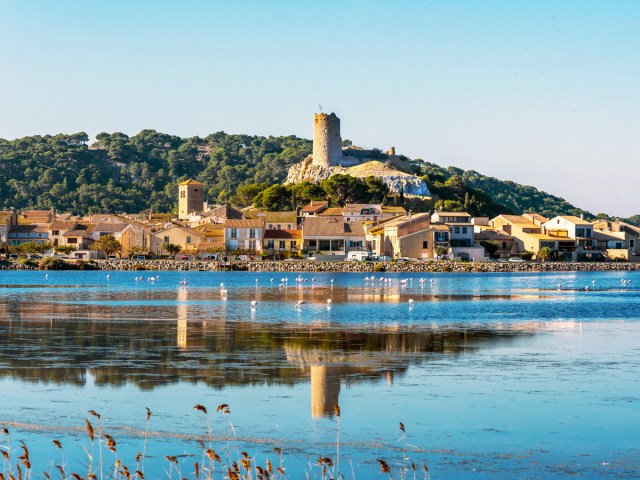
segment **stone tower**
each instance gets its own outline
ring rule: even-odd
[[[313,163],[327,167],[339,165],[342,159],[342,140],[340,134],[340,119],[333,113],[329,114],[319,113],[314,116],[313,155]]]
[[[190,179],[179,184],[179,219],[187,219],[194,213],[202,213],[204,206],[204,196],[203,198],[204,186],[202,183]]]

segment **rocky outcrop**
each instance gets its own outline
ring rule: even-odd
[[[431,196],[426,184],[421,178],[401,171],[377,161],[371,161],[350,167],[334,166],[329,167],[313,162],[311,157],[307,157],[304,161],[293,165],[289,170],[285,183],[292,184],[307,181],[317,183],[335,174],[347,174],[354,177],[363,178],[370,176],[381,178],[388,187],[391,193],[402,193],[406,195],[421,196]]]

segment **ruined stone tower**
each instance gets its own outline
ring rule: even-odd
[[[333,113],[329,114],[319,113],[314,116],[313,155],[313,163],[327,167],[339,165],[342,159],[342,140],[340,134],[340,119]]]

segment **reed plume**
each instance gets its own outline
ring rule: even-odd
[[[148,407],[144,407],[146,408],[146,423],[145,434],[144,438],[142,455],[141,460],[141,470],[143,474],[144,472],[144,467],[146,452],[146,447],[148,436],[149,428],[149,424],[152,413],[150,409]],[[135,460],[138,462],[138,459]]]
[[[375,460],[379,463],[381,472],[389,475],[389,479],[391,480],[393,479],[390,467],[386,461],[382,459]]]

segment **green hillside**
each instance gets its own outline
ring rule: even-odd
[[[56,209],[81,214],[105,212],[137,212],[150,208],[157,212],[172,212],[176,207],[177,183],[188,178],[194,178],[206,184],[209,202],[230,202],[245,206],[257,194],[256,201],[263,207],[285,207],[297,205],[308,198],[325,197],[335,202],[347,198],[360,201],[379,201],[384,192],[376,182],[354,184],[334,182],[323,189],[309,186],[274,188],[262,194],[268,186],[282,183],[291,165],[302,160],[311,153],[311,141],[293,136],[271,137],[226,134],[219,132],[203,137],[182,138],[145,129],[131,138],[123,133],[100,133],[89,147],[86,133],[33,136],[9,141],[0,139],[0,209],[16,208]],[[410,209],[442,208],[448,210],[466,210],[475,215],[495,216],[499,213],[519,213],[532,210],[547,216],[562,214],[593,216],[560,198],[527,186],[486,176],[472,170],[466,171],[453,167],[445,168],[419,160],[411,160],[412,171],[425,179],[433,195],[432,200],[420,202],[409,199],[387,199],[396,203],[403,202]],[[284,200],[282,196],[292,196],[292,201]],[[350,195],[349,189],[357,189],[356,194]]]

